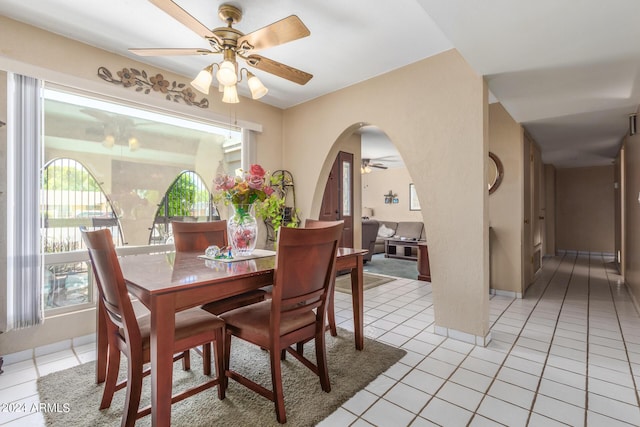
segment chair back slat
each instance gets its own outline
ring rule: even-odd
[[[342,232],[343,224],[342,220],[334,222],[326,222],[316,228],[280,228],[277,246],[272,307],[272,316],[276,311],[278,316],[287,316],[318,307],[318,311],[323,315],[325,311],[326,296],[333,286],[335,275],[335,266],[338,244]]]
[[[214,245],[221,247],[228,246],[227,231],[227,225],[226,220],[218,220],[220,221],[198,222],[192,222],[172,221],[171,223],[174,239],[174,244],[177,252],[196,252],[194,251],[204,252],[207,247]]]

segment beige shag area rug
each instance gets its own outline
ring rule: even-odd
[[[339,328],[337,337],[327,336],[327,353],[331,386],[331,393],[322,392],[318,377],[290,355],[282,363],[285,404],[288,426],[314,426],[336,410],[347,400],[403,357],[406,351],[366,338],[363,352],[355,350],[353,333]],[[102,411],[98,409],[104,385],[95,385],[95,362],[90,362],[76,367],[44,376],[38,380],[38,389],[41,403],[58,404],[64,411],[44,413],[46,426],[57,427],[90,426],[120,426],[125,390],[116,392],[111,407]],[[172,426],[277,426],[274,404],[230,379],[225,400],[220,401],[217,397],[217,388],[212,388],[172,405]],[[271,387],[269,360],[269,353],[235,338],[232,342],[231,367],[267,387]],[[174,363],[174,391],[204,380],[200,356],[192,354],[192,369],[186,372],[181,369],[181,362]],[[141,406],[148,406],[150,397],[150,380],[148,376],[144,381]],[[305,354],[314,360],[314,346],[312,342],[305,345]],[[147,416],[137,421],[136,426],[151,426],[151,417]],[[126,374],[126,360],[124,356],[120,374]]]
[[[363,273],[364,285],[363,283],[364,290],[370,289],[392,281],[397,279],[396,278],[367,273]],[[335,289],[341,292],[351,294],[351,278],[350,274],[346,274],[337,277],[335,283]]]

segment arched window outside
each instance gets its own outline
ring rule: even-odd
[[[116,245],[121,245],[123,240],[119,222],[112,205],[96,178],[81,163],[69,158],[58,158],[48,162],[43,169],[41,203],[42,225],[41,232],[44,253],[59,253],[85,249],[81,236],[81,229],[91,230],[105,228],[110,228]],[[91,302],[93,287],[89,279],[87,262],[70,263],[47,265],[45,269],[44,293],[46,309]]]
[[[220,218],[212,200],[212,194],[200,176],[195,171],[183,171],[173,182],[165,194],[156,213],[154,223],[149,239],[149,244],[163,244],[170,241],[172,234],[169,223],[173,220],[186,221],[208,221]]]

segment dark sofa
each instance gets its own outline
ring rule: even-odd
[[[379,222],[376,220],[367,219],[369,220],[362,220],[362,248],[369,251],[363,258],[364,262],[370,261],[372,256],[374,253],[375,247],[379,226]]]

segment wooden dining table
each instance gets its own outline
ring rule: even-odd
[[[273,284],[275,256],[268,256],[254,259],[230,262],[203,259],[196,253],[164,252],[123,257],[120,261],[122,271],[130,293],[149,309],[151,320],[151,413],[153,426],[170,426],[173,363],[172,350],[174,339],[175,316],[166,314],[176,312]],[[351,277],[355,343],[356,349],[362,350],[364,346],[363,301],[363,257],[368,250],[346,248],[340,248],[336,259],[337,271],[350,270]],[[107,340],[104,310],[99,304],[97,327],[97,364],[96,379],[98,383],[104,382],[106,375]]]

